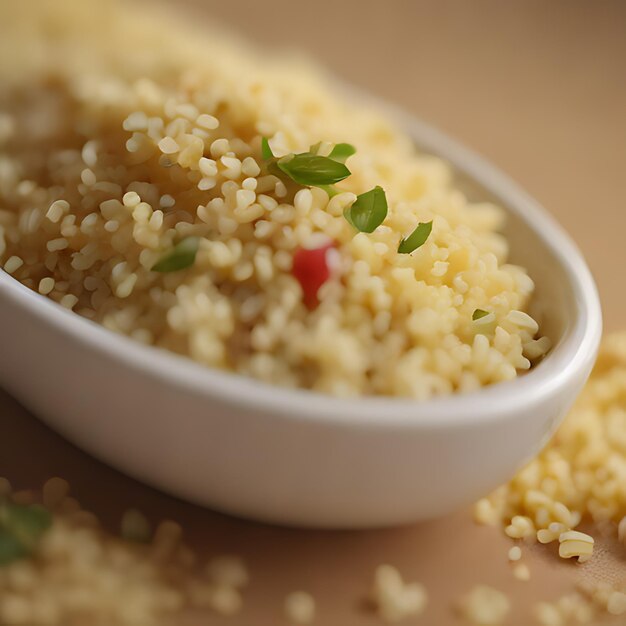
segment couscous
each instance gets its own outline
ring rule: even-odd
[[[523,268],[508,263],[508,241],[499,233],[505,216],[498,206],[469,200],[457,189],[449,165],[417,151],[409,138],[381,115],[339,95],[334,84],[303,63],[256,54],[214,33],[207,34],[129,4],[72,0],[61,2],[2,2],[0,22],[10,25],[0,42],[0,267],[30,288],[78,314],[143,343],[174,351],[208,366],[229,370],[267,382],[343,396],[386,395],[423,399],[513,379],[545,354],[550,345],[527,310],[534,284]]]
[[[573,408],[547,447],[510,481],[475,506],[475,518],[479,523],[501,525],[507,535],[518,542],[559,545],[553,552],[557,558],[570,559],[578,566],[593,565],[596,533],[618,551],[626,536],[626,333],[609,335],[604,341],[592,375]],[[626,588],[623,581],[597,581],[597,574],[584,579],[577,592],[566,595],[554,602],[539,602],[535,608],[536,620],[544,626],[563,626],[570,623],[592,623],[604,613],[617,616],[626,616]],[[513,575],[522,580],[530,578],[530,571],[520,574],[516,560],[522,557],[519,546],[514,546],[509,553],[513,566]]]

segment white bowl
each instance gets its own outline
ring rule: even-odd
[[[504,482],[545,443],[583,386],[595,359],[601,334],[601,313],[596,288],[581,254],[561,228],[535,202],[496,169],[426,124],[395,111],[391,112],[422,149],[449,160],[459,171],[459,183],[474,197],[495,200],[509,212],[507,232],[512,248],[512,260],[526,267],[538,286],[533,313],[541,318],[542,328],[551,338],[555,347],[536,368],[515,380],[475,392],[422,402],[378,397],[344,401],[309,392],[274,387],[233,374],[212,370],[170,353],[145,346],[115,334],[39,296],[0,270],[0,384],[43,420],[79,446],[135,478],[191,501],[248,518],[291,525],[325,527],[366,527],[399,524],[437,516],[467,504]]]

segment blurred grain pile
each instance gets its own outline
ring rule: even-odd
[[[558,543],[560,558],[575,558],[593,568],[594,534],[611,537],[623,560],[626,555],[626,333],[609,335],[604,341],[599,357],[589,381],[563,424],[546,448],[509,482],[475,505],[475,518],[479,523],[502,525],[507,535],[521,544],[537,542],[544,544]],[[626,615],[626,562],[621,583],[583,584],[579,593],[554,606],[542,605],[538,607],[538,617],[545,626],[559,626],[575,619],[580,623],[593,623],[597,609],[615,615]],[[579,526],[583,526],[586,532],[580,532]]]

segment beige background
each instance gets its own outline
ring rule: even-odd
[[[178,6],[189,5],[202,18],[210,14],[264,45],[298,47],[316,56],[337,73],[401,105],[452,134],[500,166],[553,212],[583,248],[600,288],[608,330],[626,327],[624,289],[626,209],[626,2],[614,1],[428,1],[388,0],[384,2],[314,0],[244,1],[178,0]],[[467,510],[435,522],[399,529],[370,532],[309,532],[271,528],[232,519],[179,502],[137,484],[84,455],[45,428],[0,391],[0,475],[6,475],[19,487],[31,486],[56,473],[69,478],[79,499],[114,527],[124,509],[132,505],[142,508],[155,520],[166,516],[182,521],[192,544],[204,555],[237,551],[250,562],[254,578],[242,615],[228,622],[234,626],[281,624],[280,608],[285,592],[302,587],[314,593],[319,603],[319,625],[342,626],[378,623],[362,605],[374,567],[384,561],[397,565],[411,579],[423,581],[432,595],[425,617],[407,622],[444,626],[459,623],[449,608],[456,597],[480,581],[511,592],[515,610],[507,624],[527,626],[529,608],[536,600],[553,598],[569,588],[581,570],[570,563],[558,563],[551,551],[537,550],[528,556],[533,578],[526,584],[513,579],[506,557],[509,542],[495,530],[473,526]],[[209,615],[200,623],[217,625],[224,620]],[[607,575],[603,560],[590,575]]]

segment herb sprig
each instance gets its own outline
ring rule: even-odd
[[[30,555],[35,549],[41,537],[52,524],[52,518],[50,513],[42,507],[37,505],[20,505],[5,501],[0,501],[0,565],[5,565],[13,561]]]
[[[261,156],[266,161],[268,171],[280,176],[286,176],[298,184],[321,188],[331,197],[340,193],[334,185],[348,177],[351,173],[345,164],[348,158],[357,152],[355,147],[347,143],[337,143],[326,157],[318,154],[321,143],[312,145],[308,152],[287,155],[283,157],[276,157],[273,152],[266,137],[261,139]],[[355,201],[344,209],[344,217],[358,232],[371,233],[384,222],[388,213],[388,204],[384,188],[377,186],[372,189],[357,196]],[[409,254],[424,244],[432,231],[432,222],[420,223],[411,235],[401,240],[398,249],[398,253]]]
[[[472,315],[472,320],[475,321],[479,320],[489,315],[489,312],[482,309],[476,308],[478,309],[475,309]]]
[[[182,240],[161,258],[151,269],[156,272],[167,273],[177,271],[187,268],[194,264],[200,241],[198,237],[188,237]]]
[[[356,148],[350,144],[346,143],[340,143],[336,144],[328,156],[329,158],[344,164],[348,158],[356,153]]]
[[[328,156],[322,156],[318,154],[320,143],[310,146],[309,152],[287,155],[278,159],[273,153],[267,138],[262,137],[261,150],[263,159],[267,161],[268,170],[275,173],[278,171],[298,184],[318,187],[324,190],[331,197],[340,193],[334,185],[348,177],[351,173],[345,164],[348,158],[356,153],[356,147],[347,143],[339,143],[334,146]],[[356,200],[344,210],[344,217],[359,232],[372,233],[386,218],[388,210],[386,195],[382,187],[377,186],[372,189],[357,196]]]
[[[424,223],[419,223],[413,232],[407,237],[402,239],[398,247],[398,253],[410,254],[424,244],[428,238],[432,230],[432,221]]]
[[[314,186],[323,185],[332,185],[343,180],[348,177],[351,173],[344,163],[335,160],[329,157],[325,157],[309,153],[300,153],[302,154],[289,155],[280,159],[276,163],[277,167],[285,174],[295,182],[302,185]]]
[[[300,185],[320,187],[328,191],[328,187],[348,177],[351,173],[345,164],[346,159],[357,151],[351,144],[337,144],[328,156],[320,156],[318,152],[320,143],[311,146],[308,152],[286,155],[282,157],[276,157],[273,153],[267,138],[263,136],[261,146],[262,158],[267,162],[268,170],[278,175],[283,174]]]
[[[372,233],[376,228],[382,224],[387,215],[388,207],[385,192],[380,186],[377,186],[369,191],[359,195],[354,202],[344,210],[344,216],[351,225],[361,232]]]

